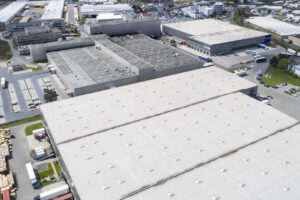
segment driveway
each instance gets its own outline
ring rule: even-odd
[[[17,200],[31,200],[41,192],[41,190],[36,190],[32,188],[30,180],[26,169],[25,164],[29,162],[32,162],[33,160],[30,155],[30,152],[25,133],[25,128],[30,125],[33,124],[40,122],[41,121],[34,121],[36,122],[32,122],[13,127],[10,129],[12,134],[17,138],[13,139],[12,140],[13,145],[12,152],[12,157],[9,161],[9,165],[15,176],[17,188]]]

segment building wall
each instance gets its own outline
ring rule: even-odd
[[[55,27],[59,29],[63,32],[65,32],[65,24],[64,19],[53,19],[49,20],[41,20],[25,23],[17,23],[7,24],[6,27],[8,32],[12,33],[16,31],[24,31],[25,26],[26,27],[30,27],[37,26],[46,25],[50,27]]]
[[[129,77],[121,79],[110,81],[102,83],[95,84],[86,86],[85,87],[75,88],[74,91],[75,96],[77,96],[91,93],[108,89],[115,87],[118,87],[131,84],[138,82],[138,76],[132,76],[134,77]]]
[[[192,35],[186,33],[175,29],[171,28],[167,26],[162,25],[162,32],[171,35],[178,37],[184,40],[188,40]]]
[[[193,64],[195,65],[190,65],[180,66],[176,68],[173,68],[159,71],[155,71],[155,78],[158,78],[171,75],[180,73],[189,71],[202,68],[204,66],[199,64]]]
[[[30,51],[33,61],[38,62],[40,62],[47,61],[47,57],[46,52],[51,51],[55,51],[67,49],[76,48],[80,47],[91,46],[95,44],[95,43],[92,39],[86,38],[85,40],[81,39],[74,40],[70,41],[58,42],[49,43],[42,45],[30,45],[29,47]]]
[[[300,38],[292,36],[288,36],[288,39],[292,41],[293,43],[294,44],[300,46]]]
[[[21,45],[38,44],[43,43],[54,42],[58,40],[62,35],[61,31],[53,31],[51,32],[43,33],[28,35],[25,34],[19,35],[17,32],[13,34],[13,37],[17,44],[23,46]],[[57,30],[56,27],[55,29]]]
[[[109,23],[89,24],[85,24],[84,27],[85,31],[91,35],[96,34],[100,34],[104,33],[110,36],[114,36],[130,34],[135,33],[141,33],[148,36],[155,35],[153,36],[159,37],[161,34],[160,25],[160,21],[155,19],[151,20],[133,21],[125,23],[124,22],[118,23]]]
[[[264,43],[265,41],[265,36],[259,36],[261,37],[252,38],[248,39],[240,40],[224,43],[214,45],[210,45],[194,40],[189,40],[187,41],[187,45],[188,47],[200,52],[206,55],[215,55],[226,52],[231,51],[242,48],[255,45],[257,44]]]
[[[264,43],[265,39],[265,38],[263,35],[262,37],[258,37],[249,39],[239,40],[235,41],[211,46],[211,51],[209,52],[213,55],[217,55],[216,54],[228,51],[231,51],[237,49],[262,43]]]

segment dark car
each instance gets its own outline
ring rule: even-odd
[[[275,89],[280,88],[276,85],[272,87]]]

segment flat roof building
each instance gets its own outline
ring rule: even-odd
[[[8,5],[0,10],[0,31],[4,31],[6,29],[6,25],[17,15],[21,12],[22,12],[23,8],[26,6],[26,2],[20,2],[16,1],[18,2],[13,2]]]
[[[106,35],[98,35],[93,37],[95,45],[87,46],[83,48],[61,49],[59,51],[54,49],[46,50],[48,61],[55,66],[59,75],[69,90],[73,91],[74,95],[80,95],[107,89],[160,77],[187,71],[201,68],[204,64],[197,57],[180,50],[163,44],[159,41],[154,40],[142,34],[135,34],[126,36],[114,37],[110,37]],[[33,50],[32,54],[35,58],[35,53],[40,54],[40,50]],[[58,48],[63,47],[58,41],[57,44]],[[33,48],[45,48],[42,46],[32,47]]]
[[[160,195],[152,194],[152,190],[162,187],[172,181],[184,177],[193,171],[200,169],[215,160],[221,160],[225,155],[232,156],[237,152],[256,142],[297,124],[296,120],[242,93],[242,91],[248,94],[257,87],[255,84],[216,67],[210,67],[116,88],[56,102],[42,105],[41,110],[49,132],[49,136],[58,157],[64,173],[75,197],[82,200],[96,199],[100,197],[107,200],[136,198],[141,199],[166,199],[171,197],[179,199],[192,199],[188,191],[195,189],[197,180],[202,178],[209,183],[209,177],[192,177],[192,182],[186,181],[184,187],[179,188],[172,184],[168,190],[163,190]],[[237,165],[233,162],[226,166],[221,166],[218,172],[223,173]],[[200,194],[205,194],[205,188],[197,188]],[[222,188],[216,188],[216,195],[222,192]]]
[[[81,15],[86,16],[96,16],[101,13],[121,13],[134,12],[133,8],[127,4],[122,4],[104,5],[95,5],[83,4],[80,8]]]
[[[64,9],[64,0],[50,0],[48,4],[44,13],[41,18],[42,20],[51,19],[57,19],[62,18]]]
[[[271,38],[270,34],[241,27],[217,20],[213,19],[203,19],[199,20],[189,21],[166,24],[162,25],[162,32],[187,40],[187,46],[206,55],[214,55],[257,44],[262,43],[269,43]]]
[[[48,1],[26,1],[14,2],[10,4],[0,11],[0,30],[6,30],[11,33],[15,31],[24,31],[25,27],[37,26],[41,26],[45,25],[51,27],[58,27],[61,31],[65,31],[65,27],[63,15],[64,0],[50,0]],[[40,7],[34,7],[37,5],[45,6],[44,10]]]
[[[51,28],[47,26],[34,26],[32,27],[25,27],[25,29],[24,31],[20,31],[14,32],[13,37],[18,46],[19,45],[24,46],[22,45],[37,44],[51,42],[57,41],[58,39],[62,37],[62,31],[55,27]]]
[[[93,23],[85,23],[84,28],[85,32],[86,32],[92,35],[99,34],[106,34],[110,36],[117,36],[131,34],[137,33],[141,33],[148,36],[159,37],[161,34],[161,24],[160,20],[152,18],[145,18],[141,19],[137,18],[138,19],[128,20],[120,20],[108,21]]]
[[[252,24],[256,26],[260,27],[264,29],[272,32],[280,36],[288,36],[292,35],[295,36],[300,35],[300,27],[275,19],[271,17],[250,17],[247,21]]]

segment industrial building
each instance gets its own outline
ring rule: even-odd
[[[24,7],[26,6],[26,2],[22,2],[16,1],[17,2],[13,2],[4,8],[0,10],[0,31],[4,31],[6,28],[6,24],[7,24],[17,15],[21,12],[22,12]]]
[[[162,25],[162,30],[163,32],[180,38],[186,40],[187,46],[191,48],[208,56],[211,55],[216,55],[261,43],[269,43],[271,39],[271,35],[270,34],[241,27],[236,25],[232,25],[228,23],[219,20],[211,19],[205,19],[201,20],[198,20],[166,24]]]
[[[86,16],[91,17],[96,16],[101,13],[127,13],[134,12],[133,8],[127,4],[122,4],[104,5],[95,5],[83,4],[80,8],[80,12],[82,16]]]
[[[110,36],[123,35],[135,33],[141,33],[145,35],[150,36],[159,37],[161,34],[161,23],[159,19],[149,18],[145,18],[141,19],[140,18],[136,19],[130,20],[123,21],[125,20],[120,20],[108,21],[93,23],[86,23],[84,26],[84,31],[92,35],[97,34],[102,34],[102,33],[106,34]]]
[[[76,96],[125,85],[187,71],[201,68],[204,64],[197,57],[175,48],[171,47],[144,35],[139,34],[116,37],[110,37],[106,35],[98,35],[90,39],[88,38],[70,41],[50,43],[43,45],[37,45],[31,46],[31,54],[35,61],[44,61],[45,57],[55,67],[58,75],[69,90],[69,93]],[[82,48],[75,46],[76,41]],[[74,45],[71,49],[69,45]]]
[[[300,168],[298,164],[297,154],[299,147],[299,129],[290,129],[295,132],[291,138],[286,134],[279,133],[299,123],[296,120],[246,95],[256,90],[255,84],[216,67],[209,67],[99,92],[43,105],[41,108],[50,138],[68,182],[72,189],[75,199],[88,200],[100,197],[107,200],[124,199],[196,199],[231,199],[236,196],[240,199],[254,199],[255,195],[260,195],[266,199],[273,199],[272,192],[264,193],[260,188],[272,191],[272,184],[276,184],[292,192],[281,194],[294,199],[299,195],[299,185],[295,178]],[[279,150],[286,150],[287,154],[281,154]],[[274,147],[269,141],[275,141]],[[281,189],[277,193],[286,191]],[[276,140],[271,139],[277,136]]]
[[[298,26],[293,25],[286,22],[281,21],[270,17],[250,17],[247,21],[252,24],[256,26],[266,30],[274,33],[282,37],[293,36],[300,36],[300,27]]]
[[[57,27],[51,28],[47,26],[34,26],[32,27],[26,27],[24,31],[22,31],[14,32],[13,37],[13,38],[18,46],[22,45],[37,44],[51,42],[57,41],[62,35],[62,33]]]
[[[65,25],[63,17],[64,0],[53,0],[49,1],[21,1],[13,2],[4,8],[0,10],[0,30],[6,30],[11,33],[15,31],[23,31],[25,27],[38,26],[45,25],[51,27],[56,27],[63,31],[64,33],[65,29]]]

